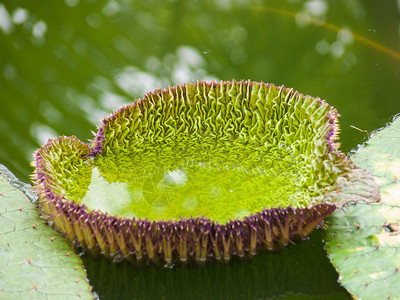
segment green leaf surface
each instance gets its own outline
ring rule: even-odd
[[[332,263],[340,274],[339,281],[357,299],[399,299],[400,295],[400,182],[400,118],[396,117],[393,122],[386,127],[374,133],[370,139],[351,156],[357,166],[369,170],[373,175],[381,190],[381,202],[377,204],[371,204],[361,203],[349,205],[342,210],[337,210],[326,220],[328,227],[326,237],[326,248]]]
[[[86,279],[86,274],[79,256],[75,254],[70,245],[41,219],[34,205],[29,199],[34,200],[33,193],[29,190],[28,185],[18,181],[13,174],[0,164],[0,299],[92,299],[91,288]]]

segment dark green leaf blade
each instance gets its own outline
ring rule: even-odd
[[[28,199],[27,195],[29,191],[18,190],[18,183],[13,175],[4,166],[0,165],[0,299],[92,299],[91,288],[86,279],[86,273],[83,268],[81,260],[63,238],[41,220],[35,207]],[[23,182],[19,185],[23,187]]]
[[[381,202],[377,204],[359,203],[355,205],[349,205],[342,210],[337,210],[327,220],[328,227],[326,237],[326,248],[332,263],[340,274],[339,280],[346,289],[358,299],[396,299],[400,294],[400,197],[400,118],[398,117],[385,128],[374,133],[364,146],[360,147],[351,157],[357,166],[367,169],[372,173],[381,190]]]

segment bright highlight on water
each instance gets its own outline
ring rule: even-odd
[[[293,172],[299,164],[288,150],[276,147],[240,148],[216,148],[203,152],[200,145],[191,149],[186,148],[185,151],[161,150],[157,153],[157,143],[147,149],[138,149],[134,152],[121,154],[95,159],[90,178],[81,178],[86,182],[90,182],[87,192],[80,201],[91,209],[96,209],[124,217],[134,217],[153,220],[187,218],[201,216],[224,223],[230,219],[239,219],[266,208],[291,205],[295,198],[308,199],[304,190],[300,195],[300,187],[296,186],[296,177]]]

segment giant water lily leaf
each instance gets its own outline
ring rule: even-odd
[[[4,166],[0,165],[0,299],[92,299],[91,289],[86,279],[86,273],[83,268],[81,259],[73,251],[65,240],[41,220],[35,207],[28,199],[29,191],[20,190],[19,187],[24,188],[24,184],[19,182]]]
[[[58,231],[63,233],[70,240],[95,254],[101,253],[113,260],[125,259],[138,264],[152,262],[157,264],[184,263],[194,261],[202,263],[208,260],[228,261],[233,257],[251,257],[262,251],[278,250],[290,243],[306,238],[318,224],[337,207],[353,199],[356,191],[359,200],[372,201],[379,200],[379,190],[370,173],[355,166],[352,161],[337,149],[337,111],[323,100],[304,95],[287,88],[258,82],[232,80],[232,82],[201,82],[178,85],[146,94],[143,98],[121,108],[103,120],[91,145],[79,141],[76,137],[61,137],[50,140],[35,153],[34,186],[40,197],[39,206]]]
[[[377,204],[365,204],[349,205],[342,210],[338,210],[326,221],[329,225],[326,238],[327,242],[326,247],[330,258],[340,275],[339,280],[347,290],[357,298],[362,299],[394,299],[400,295],[400,185],[400,118],[398,117],[385,128],[376,132],[362,147],[351,156],[357,166],[368,169],[373,175],[381,190],[381,202]]]

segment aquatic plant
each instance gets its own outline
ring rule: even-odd
[[[91,145],[79,141],[76,137],[62,137],[50,140],[36,152],[34,165],[36,169],[33,176],[43,218],[77,245],[96,254],[100,253],[116,261],[124,259],[137,263],[150,261],[160,263],[214,260],[228,261],[232,256],[250,257],[262,250],[278,250],[289,243],[306,238],[335,209],[350,201],[379,202],[379,190],[370,173],[355,166],[351,160],[338,150],[336,141],[338,130],[337,111],[323,100],[304,95],[290,89],[263,83],[234,80],[230,82],[200,82],[176,86],[146,94],[144,98],[121,108],[103,120]]]
[[[373,132],[368,141],[350,154],[351,159],[359,166],[368,169],[373,175],[380,188],[382,202],[370,204],[362,203],[347,205],[344,209],[335,211],[327,220],[328,228],[324,237],[326,250],[333,265],[339,273],[339,282],[352,294],[355,299],[396,299],[400,293],[400,287],[399,283],[400,277],[399,267],[400,251],[400,158],[399,154],[400,144],[400,116],[398,113],[388,125]]]
[[[67,240],[58,234],[41,219],[36,208],[33,204],[37,199],[36,194],[32,192],[30,185],[22,182],[2,164],[0,164],[0,271],[0,299],[64,299],[69,298],[92,299],[91,291],[92,289],[88,282],[86,272],[83,267],[81,258],[73,251]]]

